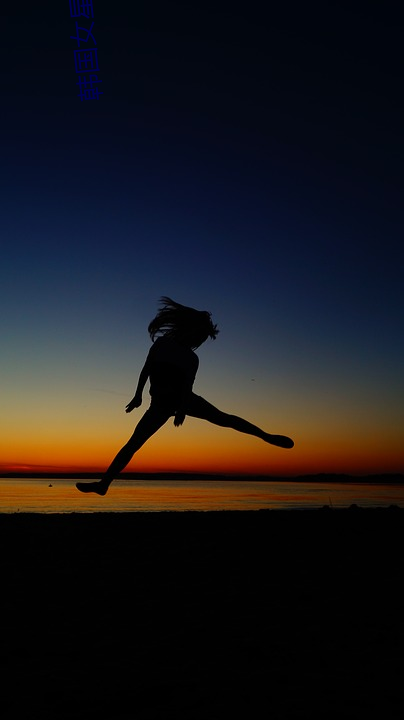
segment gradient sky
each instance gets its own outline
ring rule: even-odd
[[[288,475],[316,472],[404,472],[404,368],[402,34],[396,5],[341,3],[287,3],[283,9],[263,1],[245,4],[127,1],[117,4],[94,0],[93,34],[97,45],[103,96],[80,102],[74,62],[75,26],[68,1],[21,4],[2,12],[2,107],[0,317],[1,348],[0,471],[23,468],[104,469],[131,433],[142,412],[124,413],[150,345],[147,329],[162,294],[194,307],[210,310],[221,331],[216,342],[208,341],[198,352],[201,363],[194,390],[225,411],[238,414],[272,432],[290,435],[296,443],[292,452],[274,448],[258,440],[188,418],[182,428],[174,428],[171,421],[134,457],[128,471],[210,471]],[[90,19],[78,22],[89,29]]]

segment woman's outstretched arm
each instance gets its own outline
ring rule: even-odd
[[[137,387],[133,398],[126,407],[126,412],[129,413],[135,408],[140,407],[142,403],[142,395],[144,387],[149,376],[149,364],[147,360],[140,374]]]

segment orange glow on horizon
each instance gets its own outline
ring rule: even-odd
[[[402,474],[404,469],[398,458],[382,458],[378,460],[365,457],[333,457],[326,452],[318,458],[300,453],[298,457],[286,461],[280,449],[275,448],[269,460],[258,456],[254,458],[247,455],[232,460],[227,456],[187,456],[179,458],[169,454],[151,458],[134,459],[123,472],[146,473],[180,473],[239,475],[254,475],[288,477],[314,474],[346,474],[351,475]],[[109,463],[78,461],[72,465],[60,457],[60,461],[49,464],[43,462],[27,463],[4,462],[0,466],[0,473],[5,476],[8,472],[29,474],[52,473],[96,473],[102,475]],[[280,454],[275,456],[275,451]]]
[[[404,474],[404,464],[401,437],[380,433],[360,438],[357,434],[317,436],[309,428],[305,433],[289,432],[296,442],[293,450],[286,450],[269,445],[253,437],[201,423],[189,417],[182,428],[174,428],[170,422],[148,441],[133,458],[125,471],[141,473],[211,473],[237,475],[295,476],[309,474],[330,473],[359,475],[393,473]],[[115,455],[131,434],[132,429],[122,423],[111,432],[110,427],[94,428],[91,435],[78,428],[76,434],[47,434],[46,441],[32,435],[20,442],[16,433],[3,451],[0,473],[74,473],[87,472],[104,473]]]

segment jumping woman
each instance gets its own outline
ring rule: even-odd
[[[77,488],[83,493],[94,492],[103,496],[107,493],[110,484],[128,464],[134,455],[154,433],[159,430],[173,415],[175,427],[181,426],[187,415],[205,420],[222,427],[228,427],[243,433],[258,437],[268,443],[283,448],[293,448],[294,442],[286,436],[269,434],[244,419],[221,411],[196,394],[192,390],[199,363],[198,358],[194,351],[204,343],[208,337],[215,339],[219,331],[213,323],[209,312],[196,310],[182,305],[166,297],[162,297],[160,310],[147,329],[153,342],[140,376],[134,397],[125,408],[127,413],[141,406],[143,390],[148,379],[150,383],[151,404],[138,423],[131,438],[118,453],[100,481],[76,484]]]

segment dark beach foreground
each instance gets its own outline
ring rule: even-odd
[[[404,510],[393,509],[341,510],[65,515],[0,515],[0,533],[2,545],[1,640],[2,718],[179,718],[213,720],[237,716],[252,718],[364,718],[371,715],[386,718],[402,718],[404,709],[404,614],[402,608]]]

